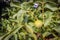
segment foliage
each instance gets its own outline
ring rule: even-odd
[[[10,4],[10,8],[6,8],[6,11],[5,9],[2,15],[3,16],[5,16],[7,13],[9,17],[8,19],[4,18],[1,18],[1,22],[0,23],[3,25],[1,26],[0,27],[0,40],[49,40],[47,39],[56,40],[60,40],[60,14],[59,9],[60,11],[59,7],[56,6],[57,4],[51,1],[45,1],[47,0],[41,1],[42,0],[38,0],[36,1],[32,1],[26,2],[26,1],[22,3],[16,2],[11,2]],[[54,37],[52,38],[50,37],[49,39],[50,34],[52,36]],[[35,3],[36,4],[39,4],[37,5],[36,6],[35,8]]]

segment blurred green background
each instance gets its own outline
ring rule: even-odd
[[[60,40],[60,4],[59,0],[5,0],[4,2],[7,4],[3,7],[1,7],[2,9],[1,8],[2,11],[0,17],[1,15],[0,20],[0,40]],[[6,6],[9,5],[8,7]]]

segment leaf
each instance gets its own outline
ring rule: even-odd
[[[60,32],[60,26],[55,27],[53,29],[57,31],[59,34]]]
[[[14,16],[13,14],[13,18],[17,17],[19,20],[19,17],[23,14],[27,12],[24,10],[19,10]]]
[[[28,23],[30,27],[31,25],[31,27],[34,26],[34,23],[30,22]]]
[[[11,3],[10,2],[11,7],[14,7],[21,8],[21,7],[15,4]]]
[[[48,4],[45,4],[45,8],[47,8],[51,10],[51,11],[55,11],[59,9],[56,7],[54,7]]]
[[[32,34],[32,37],[35,39],[33,40],[37,40],[37,36],[34,34]]]
[[[60,21],[53,21],[56,23],[60,23]]]
[[[19,29],[23,27],[22,26],[20,27],[16,27],[15,29],[10,32],[9,32],[1,37],[0,39],[3,40],[7,40],[13,35],[17,32],[18,32]]]
[[[44,27],[48,26],[50,23],[52,19],[52,14],[54,13],[50,12],[46,11],[48,12],[44,12],[50,15],[49,16],[45,21],[44,23]],[[48,15],[47,14],[47,16],[48,16]]]
[[[52,33],[48,32],[44,32],[46,33],[43,33],[43,38],[44,38],[50,35]]]
[[[31,26],[30,28],[30,26],[26,24],[26,27],[25,27],[28,32],[32,34],[33,34],[33,30]]]
[[[15,40],[18,40],[18,38],[17,34],[14,34]]]
[[[11,31],[11,28],[9,24],[7,24],[7,30],[10,31]]]
[[[31,32],[31,34],[34,39],[35,40],[37,40],[37,38],[35,34],[32,32],[34,31],[30,26],[26,24],[26,29],[30,34]]]

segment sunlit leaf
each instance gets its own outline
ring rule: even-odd
[[[48,4],[45,4],[45,8],[47,8],[51,10],[51,11],[55,11],[59,9],[56,7],[54,7]]]
[[[52,19],[52,14],[54,14],[52,12],[48,12],[47,10],[46,14],[49,14],[47,15],[49,17],[45,20],[44,25],[45,27],[47,26],[50,25],[50,23]],[[48,15],[49,15],[49,16]]]

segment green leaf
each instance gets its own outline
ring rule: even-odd
[[[56,7],[54,7],[48,4],[45,4],[45,8],[47,8],[51,10],[51,11],[55,11],[59,9]]]
[[[43,38],[44,38],[50,35],[52,33],[48,32],[44,32],[46,33],[43,33]]]
[[[7,24],[7,31],[9,31],[10,33],[11,29],[11,28],[9,24]]]
[[[22,14],[26,13],[26,11],[24,10],[20,10],[15,14],[14,13],[13,18],[17,17],[19,20],[19,16],[20,18]]]
[[[16,27],[15,29],[10,32],[9,32],[1,37],[0,40],[7,40],[13,35],[17,32],[19,31],[17,30],[21,30],[19,29],[23,27],[21,25],[20,27]]]
[[[49,14],[47,16],[49,17],[45,20],[44,24],[44,27],[48,26],[48,24],[49,26],[52,19],[52,15],[53,13],[48,11],[44,13]]]
[[[13,7],[22,8],[20,6],[13,3],[10,3],[11,7]]]
[[[18,40],[18,38],[17,34],[14,34],[15,40]]]
[[[59,34],[60,32],[60,26],[55,27],[53,29],[57,31]]]
[[[25,27],[28,32],[32,34],[33,34],[34,31],[31,26],[30,26],[26,24],[26,27]]]

